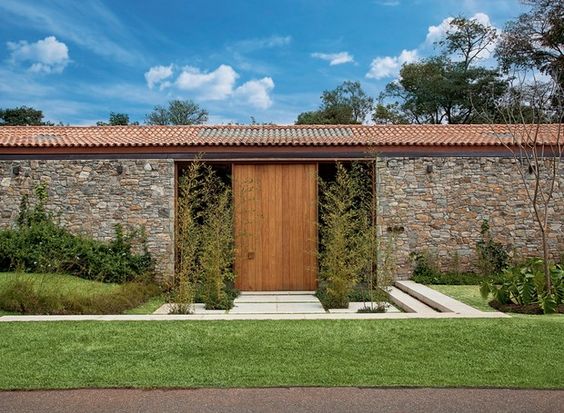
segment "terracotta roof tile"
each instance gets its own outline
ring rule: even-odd
[[[113,126],[91,127],[65,126],[0,126],[0,147],[128,147],[197,146],[340,146],[357,145],[380,146],[394,145],[405,146],[502,146],[504,141],[510,143],[513,137],[520,139],[535,132],[535,125],[435,125],[298,125],[284,126],[280,125],[248,126],[215,126],[200,125],[196,126]],[[537,143],[554,144],[561,133],[559,124],[540,125]]]

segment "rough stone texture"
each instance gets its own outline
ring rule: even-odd
[[[85,233],[102,240],[112,239],[115,233],[114,224],[137,227],[144,226],[148,237],[148,249],[157,262],[157,276],[162,277],[172,273],[174,264],[173,238],[174,226],[174,162],[170,160],[22,160],[18,161],[0,161],[0,229],[14,225],[22,195],[31,193],[38,183],[43,182],[48,185],[49,196],[47,209],[53,213],[62,225],[75,233]]]
[[[400,278],[410,277],[412,265],[409,256],[410,252],[425,250],[438,257],[442,270],[455,270],[457,255],[461,271],[475,269],[476,258],[475,246],[480,237],[480,227],[484,217],[490,220],[491,233],[495,239],[510,247],[515,256],[543,255],[538,228],[514,159],[489,157],[437,157],[433,158],[386,158],[382,160],[380,189],[382,194],[381,217],[384,232],[391,228],[396,228],[399,274]],[[555,189],[551,212],[552,217],[550,238],[549,242],[555,259],[564,251],[564,165],[561,165],[560,181]],[[428,165],[432,165],[432,173],[427,170]]]
[[[380,218],[383,230],[404,228],[397,235],[397,258],[400,278],[409,278],[412,266],[409,256],[410,252],[427,250],[437,255],[444,270],[451,270],[458,255],[459,270],[471,270],[476,263],[475,248],[483,218],[489,218],[493,237],[509,246],[520,256],[537,255],[541,253],[540,238],[523,185],[517,173],[515,161],[509,158],[436,157],[432,158],[384,158],[382,162],[380,191],[382,195]],[[173,234],[174,230],[174,162],[170,160],[33,160],[29,161],[0,161],[0,228],[12,225],[17,215],[22,194],[29,193],[39,181],[49,184],[49,210],[55,213],[62,224],[76,233],[84,232],[100,239],[111,239],[114,234],[114,225],[120,223],[146,227],[149,249],[157,261],[158,274],[162,277],[172,273],[174,264]],[[564,177],[554,191],[550,244],[555,258],[564,251]],[[427,165],[432,165],[432,172],[428,172]],[[14,168],[19,170],[19,174],[14,174]]]

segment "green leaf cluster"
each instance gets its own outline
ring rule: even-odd
[[[29,197],[23,196],[15,228],[0,231],[0,271],[45,272],[52,272],[72,274],[85,279],[119,283],[152,276],[153,261],[147,249],[145,235],[143,229],[125,231],[121,225],[115,225],[115,238],[109,242],[99,241],[85,236],[75,235],[55,223],[52,215],[46,212],[45,203],[47,199],[47,186],[37,185],[35,192],[35,204],[31,205]],[[142,252],[134,253],[134,246]]]
[[[483,297],[486,298],[491,294],[500,304],[515,304],[523,306],[534,304],[538,305],[542,310],[546,314],[554,313],[561,304],[564,304],[564,268],[560,265],[552,265],[550,269],[550,275],[552,283],[552,288],[548,289],[544,272],[544,264],[542,259],[534,258],[524,263],[505,270],[501,279],[496,281],[490,280],[482,283],[480,290]]]

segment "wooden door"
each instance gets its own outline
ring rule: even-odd
[[[235,259],[236,287],[243,291],[313,291],[317,285],[317,164],[234,164],[233,169],[233,185],[235,216],[235,233],[236,255]]]

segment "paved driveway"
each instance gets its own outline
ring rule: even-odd
[[[459,413],[472,412],[518,413],[523,412],[564,412],[564,391],[489,389],[376,389],[354,388],[273,388],[269,389],[209,389],[175,390],[134,390],[130,389],[46,391],[0,392],[0,412],[140,412],[293,412],[417,412],[455,412]]]

